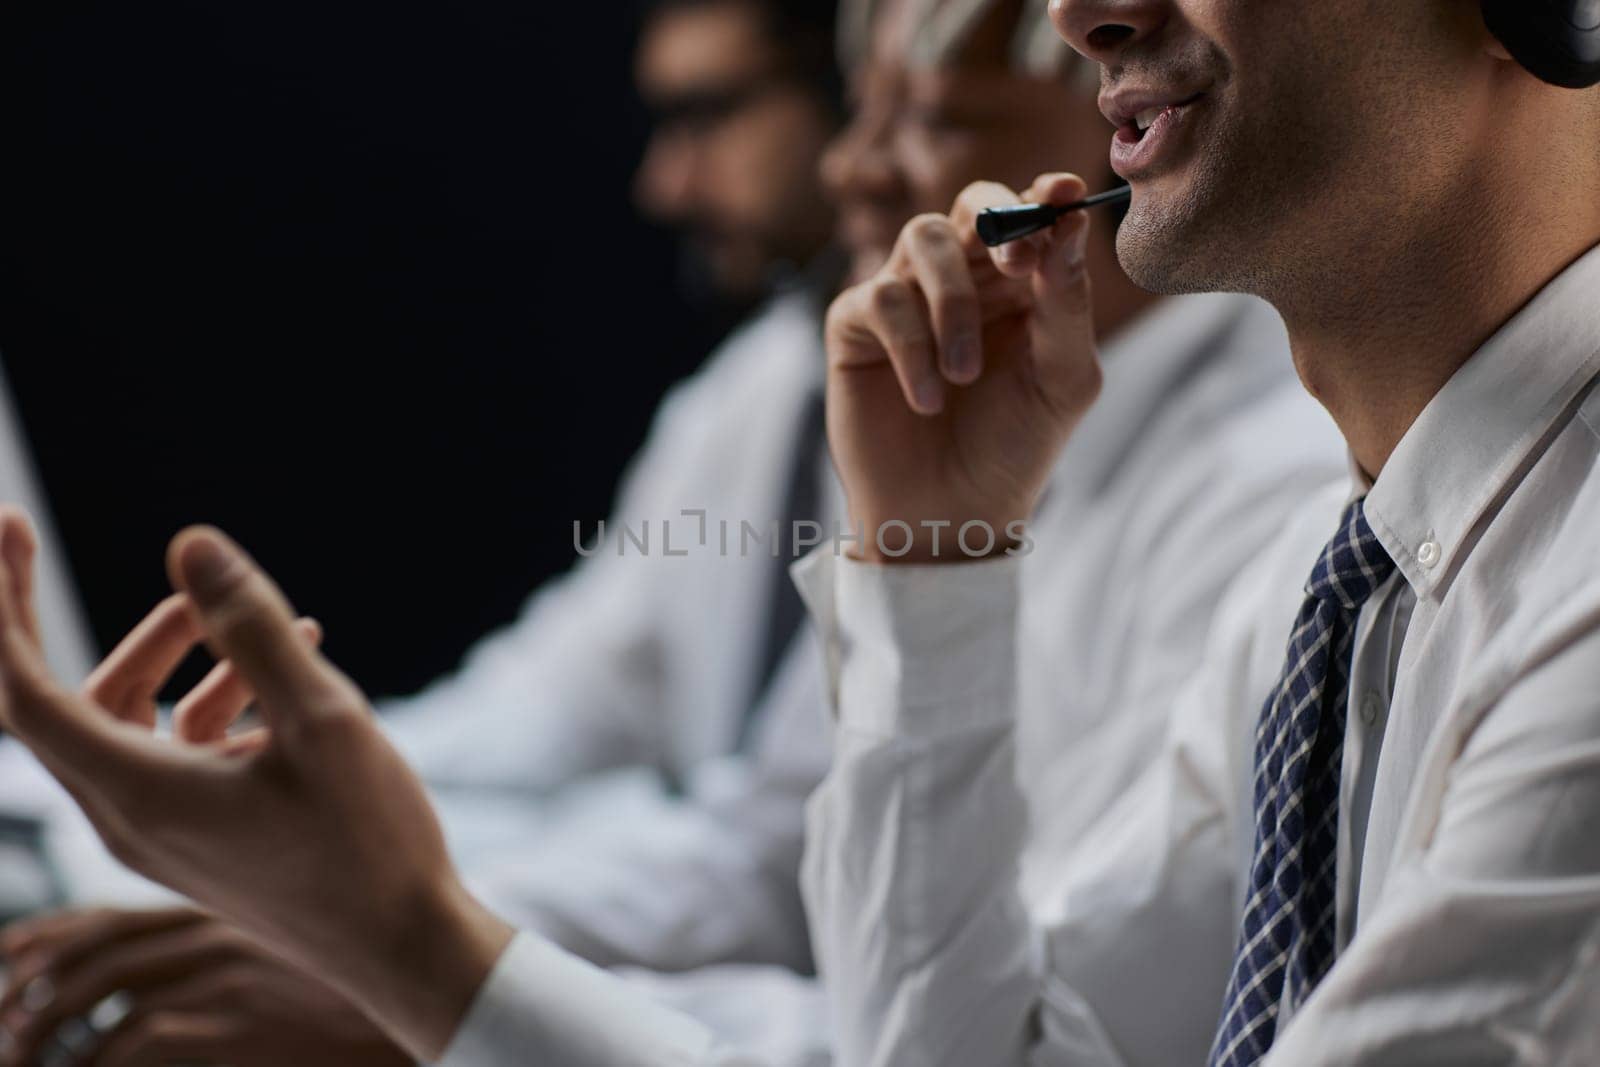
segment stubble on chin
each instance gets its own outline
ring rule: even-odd
[[[1275,281],[1283,266],[1273,218],[1279,211],[1271,206],[1272,177],[1235,168],[1198,165],[1180,187],[1152,190],[1148,197],[1138,197],[1118,235],[1118,255],[1124,270],[1135,283],[1150,292],[1166,295],[1214,292],[1241,292],[1264,296],[1276,288]]]
[[[1216,291],[1230,287],[1228,264],[1235,251],[1220,247],[1211,229],[1192,196],[1175,200],[1157,194],[1136,205],[1118,230],[1117,251],[1123,269],[1134,283],[1147,291],[1165,296]]]

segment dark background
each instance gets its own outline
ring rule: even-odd
[[[694,313],[678,296],[672,239],[632,217],[627,192],[645,131],[630,85],[634,15],[625,4],[466,0],[449,3],[70,3],[9,6],[0,19],[0,350],[97,638],[106,648],[167,591],[161,556],[168,537],[187,522],[214,521],[238,536],[327,629],[327,651],[375,695],[408,691],[454,664],[471,639],[512,616],[530,588],[571,561],[571,520],[599,518],[663,388],[695,367],[727,318]]]

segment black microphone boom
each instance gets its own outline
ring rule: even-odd
[[[976,225],[978,235],[986,246],[995,247],[1014,241],[1049,227],[1062,216],[1070,212],[1106,205],[1126,203],[1132,196],[1131,186],[1122,186],[1067,205],[1027,204],[998,207],[986,209],[979,214]]]

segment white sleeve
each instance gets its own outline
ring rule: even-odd
[[[618,971],[630,985],[648,994],[658,1004],[681,1011],[709,1026],[725,1046],[738,1049],[766,1067],[829,1067],[833,1064],[832,1035],[825,994],[816,978],[800,975],[786,968],[743,964],[724,964],[681,973],[666,974],[629,969]]]
[[[831,999],[840,1063],[877,1067],[1005,1066],[1026,1063],[1039,992],[1029,925],[1017,892],[1017,869],[1027,821],[1015,779],[1013,738],[1018,563],[1008,559],[955,565],[877,567],[836,558],[823,549],[799,564],[799,575],[831,648],[838,705],[834,766],[812,802],[803,881],[820,971]]]
[[[588,960],[604,966],[628,964],[666,971],[682,971],[729,959],[776,964],[802,971],[811,969],[810,948],[798,892],[804,801],[822,778],[827,761],[820,652],[808,629],[792,644],[757,716],[759,727],[752,753],[709,762],[696,769],[682,797],[653,789],[607,810],[584,812],[581,824],[543,828],[531,848],[509,850],[469,870],[469,885],[494,910],[518,926],[538,932]]]
[[[816,553],[804,565],[808,596],[832,648],[838,707],[834,768],[812,802],[803,882],[820,968],[830,996],[841,1064],[886,1067],[1161,1065],[1204,1062],[1221,1001],[1238,907],[1241,759],[1248,758],[1248,724],[1276,669],[1282,646],[1263,656],[1250,638],[1263,614],[1255,581],[1231,594],[1204,670],[1182,694],[1163,750],[1143,778],[1080,842],[1053,897],[1037,914],[1025,909],[1018,891],[1018,866],[1030,819],[1014,771],[1017,564],[1010,560],[928,567],[877,567]],[[1275,604],[1265,631],[1291,616],[1297,595],[1285,611]]]
[[[518,1067],[533,1062],[572,1067],[761,1067],[760,1061],[722,1048],[709,1028],[683,1014],[660,1005],[624,981],[537,938],[523,934],[512,941],[479,992],[450,1045],[435,1067]]]

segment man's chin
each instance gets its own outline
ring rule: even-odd
[[[762,299],[770,291],[772,279],[770,265],[762,256],[750,254],[743,249],[703,240],[689,240],[684,242],[679,268],[679,283],[684,296],[692,303],[713,306],[747,306]]]
[[[1150,292],[1169,295],[1208,291],[1215,288],[1214,272],[1207,269],[1207,243],[1194,225],[1195,213],[1187,198],[1162,188],[1148,189],[1136,187],[1134,200],[1117,233],[1117,255],[1123,270],[1136,285]]]

